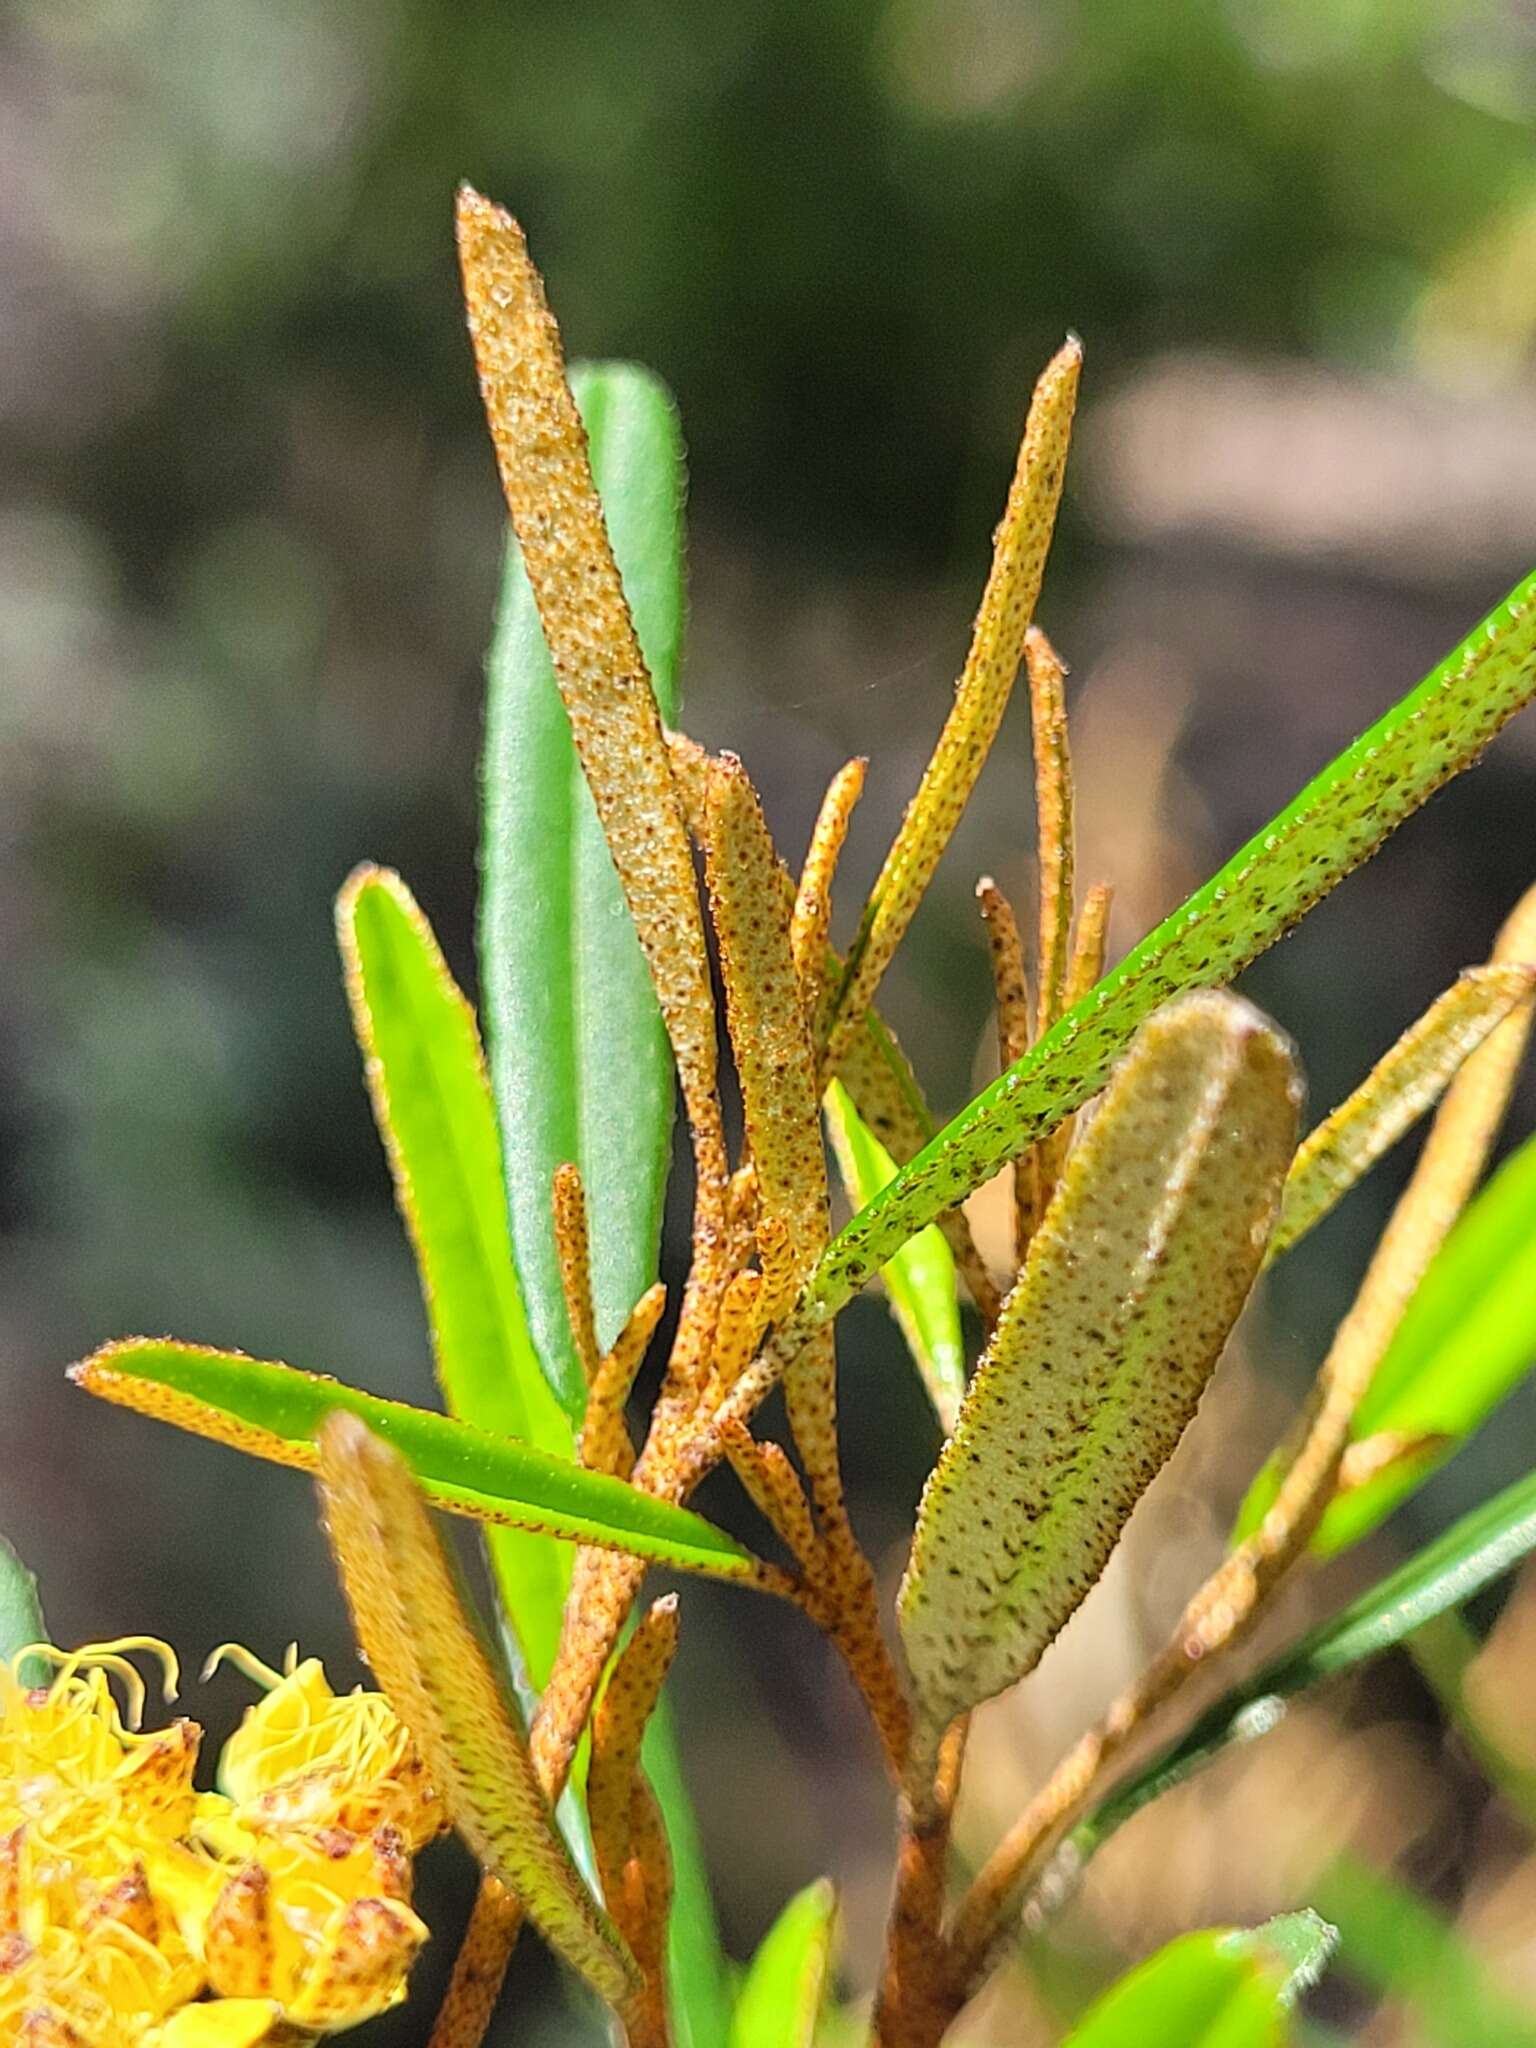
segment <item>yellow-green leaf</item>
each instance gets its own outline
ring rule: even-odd
[[[966,1363],[958,1303],[954,1259],[938,1226],[928,1226],[905,1244],[881,1275],[895,1316],[945,1433],[952,1430],[966,1386]],[[860,1115],[850,1095],[840,1082],[833,1081],[826,1092],[824,1107],[835,1153],[852,1207],[861,1209],[897,1171],[894,1160]]]
[[[432,1781],[482,1864],[513,1892],[555,1947],[612,2003],[621,2004],[638,1982],[638,1973],[619,1933],[585,1886],[558,1829],[531,1760],[524,1731],[468,1619],[455,1576],[407,1463],[354,1416],[333,1412],[319,1432],[319,1479],[327,1529],[362,1647],[381,1685],[417,1744]]]
[[[572,1430],[535,1353],[513,1264],[499,1131],[473,1011],[455,983],[426,920],[405,885],[392,872],[364,866],[349,880],[337,903],[337,925],[351,1006],[376,1118],[388,1154],[398,1202],[415,1250],[439,1379],[450,1413],[482,1429],[525,1441],[559,1458],[573,1455]],[[487,1544],[504,1606],[535,1687],[543,1687],[555,1651],[569,1575],[569,1548],[518,1531],[491,1528]]]
[[[1227,994],[1198,994],[1167,1007],[1144,1026],[1070,1160],[926,1490],[899,1604],[901,1634],[930,1742],[952,1718],[1026,1674],[1098,1577],[1131,1510],[1186,1428],[1257,1271],[1295,1141],[1299,1081],[1288,1044],[1251,1006]]]
[[[451,1418],[364,1393],[339,1382],[276,1362],[162,1340],[126,1339],[105,1347],[70,1370],[75,1382],[98,1396],[272,1461],[306,1471],[316,1469],[319,1426],[335,1410],[350,1412],[401,1453],[431,1504],[472,1519],[540,1531],[570,1541],[616,1549],[685,1569],[736,1578],[751,1575],[755,1562],[739,1544],[699,1516],[526,1445],[486,1433]]]
[[[811,2048],[818,2016],[826,1993],[837,1932],[837,1897],[830,1881],[821,1879],[790,1899],[759,1946],[740,1991],[732,2021],[729,2048]]]

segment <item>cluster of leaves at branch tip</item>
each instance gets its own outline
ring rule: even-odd
[[[808,2048],[836,1976],[837,1898],[824,1882],[794,1897],[733,1990],[667,1717],[665,1680],[686,1631],[687,1593],[635,1606],[649,1564],[705,1574],[789,1603],[834,1646],[862,1700],[900,1812],[896,1884],[870,2026],[879,2048],[936,2048],[1030,1899],[1039,1925],[1057,1851],[1081,1861],[1130,1812],[1234,1740],[1252,1697],[1232,1690],[1176,1745],[1104,1798],[1104,1772],[1150,1713],[1240,1639],[1284,1573],[1363,1531],[1480,1423],[1534,1354],[1528,1151],[1473,1200],[1526,1041],[1536,985],[1536,891],[1511,916],[1491,961],[1468,972],[1299,1146],[1300,1064],[1287,1036],[1226,986],[1536,695],[1536,582],[1528,581],[1178,910],[1109,967],[1110,883],[1078,884],[1065,665],[1034,618],[1064,479],[1084,353],[1069,337],[1034,389],[967,655],[933,754],[840,955],[832,902],[864,760],[833,777],[798,876],[783,859],[746,765],[680,730],[683,456],[675,411],[653,376],[622,364],[566,371],[560,337],[518,223],[466,187],[457,220],[469,333],[512,530],[489,677],[480,961],[487,1038],[403,881],[365,864],[336,908],[347,995],[399,1208],[416,1254],[444,1414],[241,1353],[141,1337],[106,1345],[72,1371],[93,1394],[314,1477],[355,1630],[430,1803],[470,1844],[482,1878],[431,2048],[476,2048],[526,1919],[609,2006],[631,2048]],[[957,1899],[946,1854],[971,1708],[1025,1677],[1101,1575],[1128,1518],[1190,1424],[1259,1272],[1315,1228],[1392,1143],[1433,1109],[1432,1136],[1300,1418],[1256,1484],[1227,1560],[1191,1597],[1174,1636],[1060,1765]],[[989,877],[978,886],[1003,1074],[941,1125],[878,1006],[879,990],[997,738],[1017,676],[1030,694],[1039,900],[1023,918]],[[897,1600],[897,1651],[843,1491],[834,1318],[876,1278],[886,1291],[943,1435]],[[1109,1993],[1076,2038],[1191,2042],[1196,2011],[1227,2048],[1283,2041],[1288,2006],[1328,1959],[1333,1930],[1300,1913],[1258,1929],[1193,1933]],[[1360,1659],[1536,1546],[1531,1486],[1489,1505],[1268,1675],[1276,1699]],[[221,2035],[193,1957],[173,2027],[134,2006],[89,2036],[107,2048],[256,2048],[310,2013],[295,1985],[254,1991]],[[21,1842],[3,1936],[26,1945],[27,2040],[72,2043],[82,1977],[49,1975],[48,1915]],[[685,1108],[695,1181],[691,1254],[680,1285],[661,1280],[658,1237],[675,1087]],[[498,1626],[480,1630],[432,1511],[474,1521],[487,1535]],[[689,1507],[698,1483],[728,1462],[767,1533],[756,1550]],[[1000,1167],[1012,1170],[1011,1247],[1001,1272],[983,1259],[963,1204]],[[0,1650],[25,1656],[42,1627],[23,1570],[0,1546]],[[398,1900],[401,1939],[338,2026],[399,1997],[420,1924]],[[660,1390],[637,1432],[630,1393],[653,1345]],[[1478,1304],[1477,1366],[1455,1347],[1455,1302]],[[783,1382],[788,1442],[759,1434],[762,1403]],[[721,1108],[724,1052],[744,1111],[734,1150]],[[828,1140],[851,1215],[835,1232]]]

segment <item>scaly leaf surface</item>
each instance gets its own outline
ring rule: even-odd
[[[781,1360],[873,1277],[914,1232],[956,1204],[1100,1089],[1113,1063],[1148,1014],[1184,990],[1227,983],[1298,920],[1449,778],[1471,763],[1502,725],[1536,695],[1536,579],[1523,581],[1429,676],[1322,772],[1264,829],[1141,943],[1039,1042],[943,1129],[830,1245],[777,1349]]]
[[[930,1742],[952,1718],[1028,1673],[1099,1575],[1135,1503],[1171,1453],[1193,1413],[1258,1269],[1295,1139],[1299,1083],[1287,1042],[1239,998],[1213,993],[1188,997],[1151,1018],[1113,1077],[1097,1114],[1073,1153],[925,1492],[898,1606],[902,1638]]]

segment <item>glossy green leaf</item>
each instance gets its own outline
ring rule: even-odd
[[[0,1536],[0,1664],[8,1664],[18,1651],[47,1639],[35,1578],[6,1539]],[[46,1674],[33,1660],[23,1666],[21,1674],[24,1683],[40,1683]]]
[[[925,1491],[897,1612],[924,1730],[931,1740],[954,1717],[1027,1673],[1101,1573],[1126,1518],[1186,1428],[1256,1275],[1294,1146],[1300,1085],[1287,1041],[1251,1006],[1230,995],[1202,992],[1167,1007],[1145,1025],[1076,1146]]]
[[[1320,1975],[1334,1946],[1337,1932],[1313,1912],[1285,1915],[1254,1930],[1207,1929],[1178,1938],[1119,1981],[1092,2008],[1068,2039],[1072,2048],[1226,2048],[1281,2048],[1289,2038],[1286,2014],[1298,1995]]]
[[[573,1541],[607,1546],[682,1568],[734,1578],[751,1574],[752,1557],[733,1539],[694,1513],[515,1441],[487,1434],[452,1418],[384,1399],[284,1364],[162,1340],[128,1339],[106,1347],[70,1370],[72,1378],[93,1393],[268,1459],[306,1470],[315,1469],[315,1435],[327,1414],[344,1409],[402,1454],[432,1505],[473,1519],[504,1522]]]
[[[1259,1737],[1280,1723],[1289,1698],[1398,1645],[1429,1621],[1461,1605],[1536,1549],[1536,1474],[1532,1474],[1473,1511],[1335,1617],[1214,1702],[1178,1742],[1165,1749],[1124,1782],[1068,1837],[1063,1864],[1077,1870],[1123,1824],[1150,1802],[1206,1766],[1232,1746]]]
[[[1332,1503],[1314,1541],[1321,1554],[1331,1554],[1364,1536],[1463,1444],[1536,1363],[1536,1139],[1531,1139],[1505,1163],[1468,1207],[1425,1275],[1357,1412],[1351,1432],[1357,1442],[1385,1432],[1407,1440],[1426,1439],[1427,1449],[1400,1459]]]
[[[1452,775],[1470,763],[1504,722],[1536,695],[1536,575],[1518,586],[1424,681],[1342,754],[1032,1048],[942,1130],[831,1243],[777,1349],[784,1356],[888,1263],[902,1244],[1097,1092],[1143,1018],[1182,990],[1227,982],[1287,930]]]
[[[415,1250],[440,1384],[450,1413],[480,1429],[521,1440],[562,1459],[573,1456],[572,1429],[542,1370],[530,1336],[512,1257],[499,1131],[473,1013],[448,970],[429,926],[404,884],[388,871],[364,867],[349,882],[338,901],[337,924],[354,1018],[376,1116],[391,1164],[398,1202]],[[486,1539],[498,1589],[534,1686],[542,1689],[554,1657],[570,1570],[570,1548],[523,1531],[491,1528]]]
[[[731,2021],[730,1997],[712,1895],[692,1803],[683,1772],[675,1728],[665,1691],[645,1728],[641,1759],[664,1818],[673,1870],[673,1899],[668,1928],[667,1965],[669,2016],[677,2048],[724,2048]]]
[[[1387,1997],[1405,2000],[1414,2018],[1413,2040],[1435,2048],[1536,2048],[1536,2013],[1494,1985],[1478,1956],[1433,1912],[1405,1887],[1354,1858],[1339,1861],[1321,1880],[1319,1895],[1340,1928],[1339,1968]]]
[[[891,1306],[945,1433],[952,1429],[966,1386],[966,1368],[953,1257],[938,1227],[930,1225],[907,1242],[881,1274]],[[861,1117],[847,1089],[834,1079],[827,1091],[823,1106],[846,1190],[855,1209],[863,1208],[896,1173],[895,1161]]]
[[[521,561],[511,539],[488,668],[480,949],[490,1064],[501,1125],[516,1263],[539,1356],[569,1415],[579,1418],[585,1395],[561,1293],[550,1212],[551,1176],[562,1162],[581,1166],[593,1225],[593,1286],[600,1343],[610,1344],[637,1299],[655,1279],[673,1107],[673,1065],[652,985],[581,770]],[[579,365],[571,379],[589,434],[593,469],[636,628],[664,718],[675,719],[683,617],[682,450],[676,414],[660,383],[635,365]]]
[[[810,2048],[827,1986],[837,1928],[837,1899],[829,1880],[819,1880],[791,1899],[759,1946],[738,1997],[730,2035],[730,2048]]]

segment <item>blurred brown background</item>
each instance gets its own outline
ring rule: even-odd
[[[1084,414],[1042,616],[1072,664],[1085,875],[1115,880],[1122,949],[1458,638],[1536,553],[1536,14],[1525,0],[675,0],[666,8],[512,0],[13,0],[0,16],[0,1119],[0,1523],[39,1572],[59,1640],[156,1630],[196,1658],[229,1635],[273,1657],[293,1635],[349,1671],[345,1624],[303,1483],[71,1396],[62,1366],[112,1334],[173,1331],[429,1398],[423,1323],[360,1084],[331,949],[330,897],[360,857],[399,865],[472,982],[476,749],[501,519],[455,296],[450,194],[466,175],[525,219],[573,353],[644,358],[677,392],[691,451],[690,726],[744,754],[796,859],[827,774],[852,750],[873,758],[845,868],[844,917],[872,873],[947,705],[1032,378],[1068,324],[1087,342]],[[1404,1868],[1536,2002],[1536,1879],[1517,1820],[1482,1787],[1406,1661],[1321,1704],[1115,1844],[1062,1933],[1067,1982],[1087,1981],[1184,1926],[1289,1907],[1343,1840]],[[843,1683],[795,1619],[692,1587],[677,1691],[729,1945],[744,1956],[787,1891],[827,1868],[847,1886],[851,1983],[866,1974],[885,1881],[887,1801]],[[968,1839],[977,1850],[1179,1605],[1341,1310],[1404,1160],[1278,1273],[1203,1423],[1133,1529],[1120,1565],[1025,1698],[990,1717]],[[1325,1106],[1487,940],[1536,864],[1536,723],[1522,722],[1246,983],[1296,1036]],[[987,1064],[986,968],[970,891],[981,868],[1024,891],[1032,822],[1024,723],[1015,715],[889,988],[889,1009],[942,1108],[957,1108]],[[876,1301],[846,1319],[850,1462],[865,1528],[892,1571],[934,1440],[893,1331]],[[1536,1404],[1522,1398],[1375,1546],[1310,1597],[1325,1600],[1530,1462]],[[1487,1710],[1528,1744],[1533,1615],[1515,1602],[1487,1653]],[[530,1953],[498,2040],[594,2039]],[[1014,1986],[973,2022],[976,2040],[1052,2039],[1047,1992]],[[1416,2038],[1344,1985],[1319,2012],[1351,2039]],[[431,1883],[441,1971],[467,1873],[447,1854]],[[227,1727],[243,1689],[226,1675],[196,1710]],[[378,2040],[419,2038],[416,2008]]]

